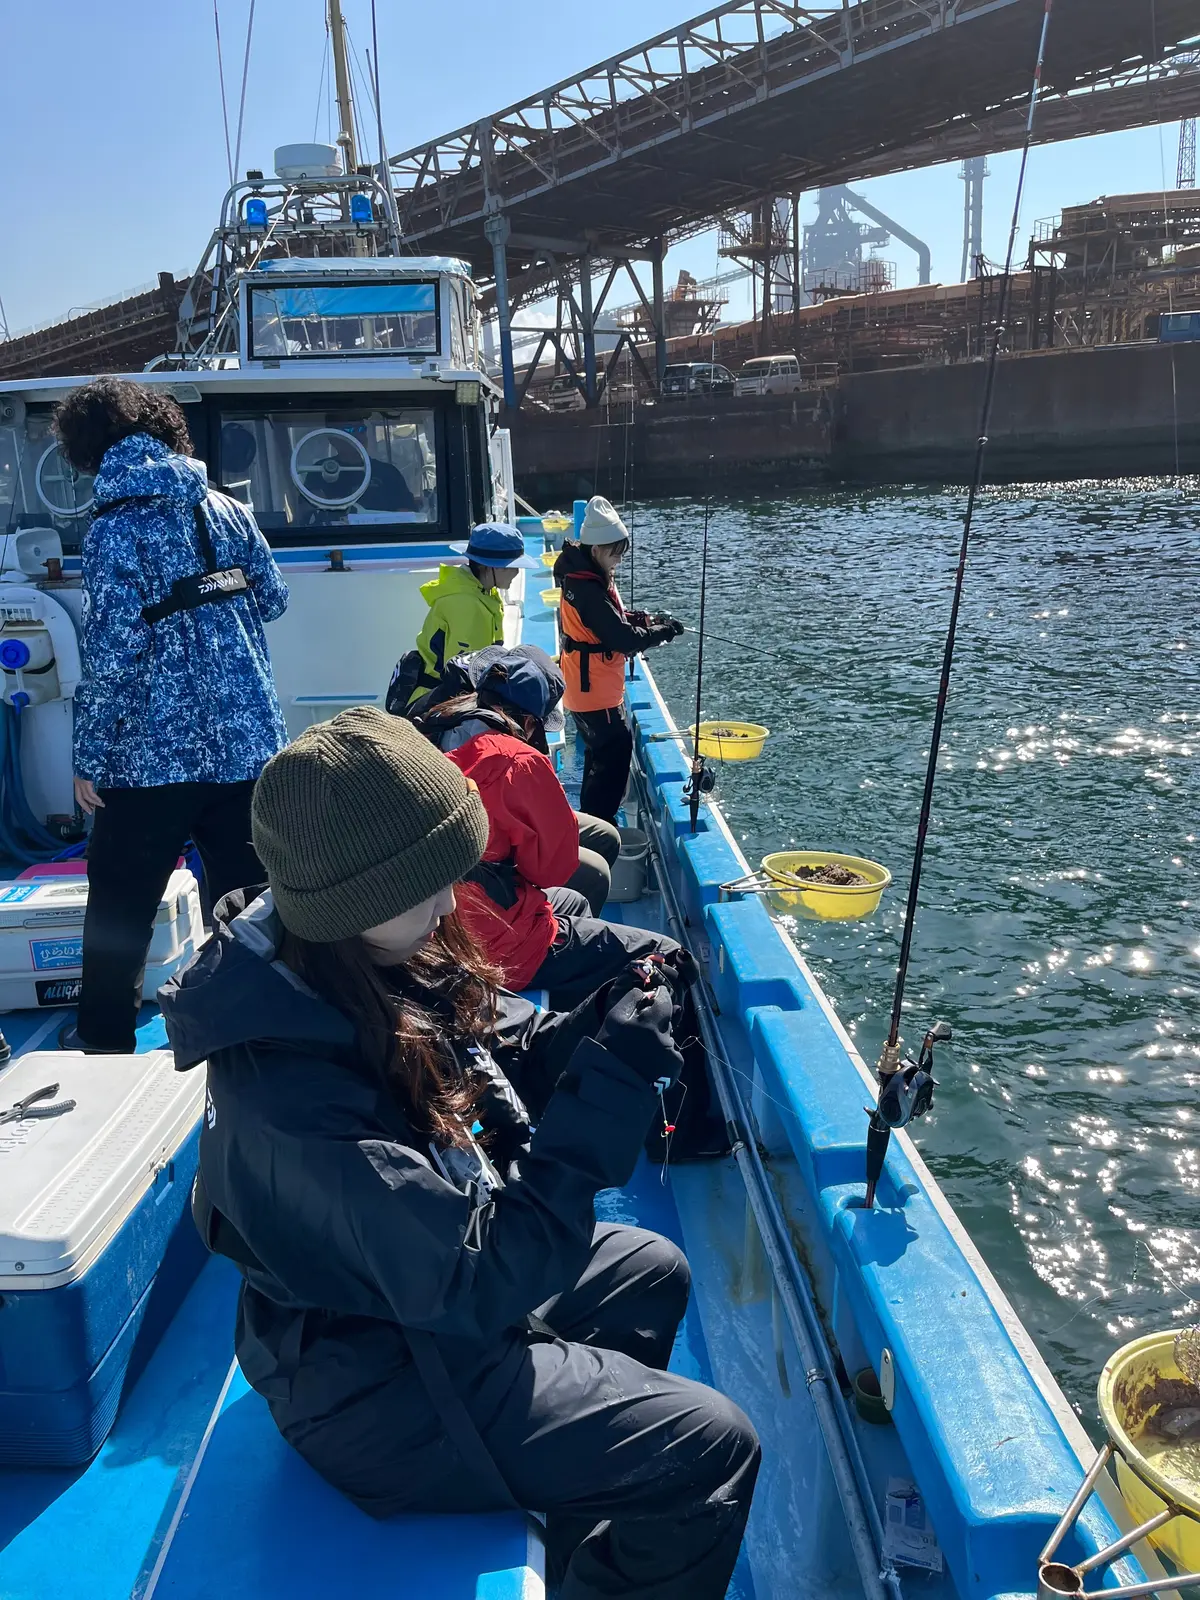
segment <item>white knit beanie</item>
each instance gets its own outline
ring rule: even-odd
[[[580,531],[579,542],[583,545],[600,545],[613,544],[629,537],[627,528],[611,503],[603,496],[594,496],[588,503]]]

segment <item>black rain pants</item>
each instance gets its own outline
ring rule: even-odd
[[[633,738],[622,706],[609,709],[573,712],[577,733],[584,747],[583,774],[580,795],[580,810],[614,824],[623,801],[632,761]]]
[[[141,788],[105,788],[98,791],[104,804],[95,814],[87,854],[89,888],[83,935],[83,973],[77,1025],[80,1038],[89,1048],[116,1053],[132,1052],[146,960],[157,910],[169,878],[189,838],[194,842],[203,863],[207,906],[211,908],[230,891],[262,884],[267,877],[251,842],[250,809],[254,780],[230,783],[181,783]]]
[[[519,1504],[546,1513],[549,1554],[563,1576],[559,1600],[592,1600],[618,1595],[634,1600],[721,1600],[738,1555],[759,1464],[760,1448],[753,1426],[735,1404],[716,1391],[665,1370],[690,1289],[687,1260],[672,1242],[647,1230],[603,1223],[595,1229],[589,1260],[574,1287],[536,1310],[555,1335],[530,1344],[517,1379],[490,1390],[486,1375],[451,1374],[484,1443]],[[430,1505],[429,1510],[469,1510],[469,1495],[456,1491],[453,1505]]]

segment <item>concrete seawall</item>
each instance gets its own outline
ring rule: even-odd
[[[1176,416],[1178,420],[1179,467],[1184,472],[1200,471],[1200,345],[1135,344],[1091,349],[1041,352],[1005,358],[998,373],[986,471],[991,481],[1049,481],[1078,477],[1115,477],[1173,473],[1176,469]],[[985,379],[984,362],[934,368],[917,368],[856,376],[840,381],[834,402],[835,425],[830,467],[833,477],[858,481],[918,480],[961,481],[971,476]]]
[[[600,492],[619,500],[629,474],[637,497],[695,492],[699,481],[769,489],[818,483],[828,479],[831,447],[831,408],[827,394],[820,391],[793,396],[773,396],[753,401],[724,397],[636,406],[631,422],[628,411],[521,412],[510,426],[518,488],[533,504],[567,503],[576,496]]]
[[[835,386],[794,396],[728,397],[636,407],[632,424],[617,412],[520,413],[512,427],[518,487],[535,504],[561,503],[596,490],[619,499],[628,475],[638,496],[695,492],[705,483],[767,493],[825,482],[965,481],[972,470],[985,376],[984,362],[948,366],[918,367],[844,377]],[[1200,472],[1200,345],[1135,344],[1094,349],[1039,352],[1003,358],[998,376],[987,467],[989,481],[1036,481],[1174,473]]]

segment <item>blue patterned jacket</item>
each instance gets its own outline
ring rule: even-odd
[[[146,434],[123,438],[106,452],[94,484],[96,515],[83,541],[83,677],[75,695],[74,769],[100,788],[147,787],[187,781],[232,782],[254,778],[287,740],[263,627],[286,609],[288,592],[266,542],[248,511],[234,500],[208,489],[204,464],[178,454]],[[243,567],[251,587],[249,594],[173,614],[150,626],[141,609],[167,597],[175,580],[202,570],[193,509],[203,501],[217,568]],[[134,497],[154,497],[98,515],[107,504]]]

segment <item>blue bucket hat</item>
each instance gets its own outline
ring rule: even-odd
[[[450,543],[450,549],[481,565],[499,568],[521,568],[529,570],[539,570],[541,563],[524,553],[524,538],[515,526],[490,521],[473,527],[469,540]]]
[[[464,664],[475,691],[487,690],[518,709],[538,718],[549,732],[561,730],[565,721],[560,705],[565,686],[563,676],[550,656],[537,645],[526,644],[512,647],[496,644],[474,654]]]

